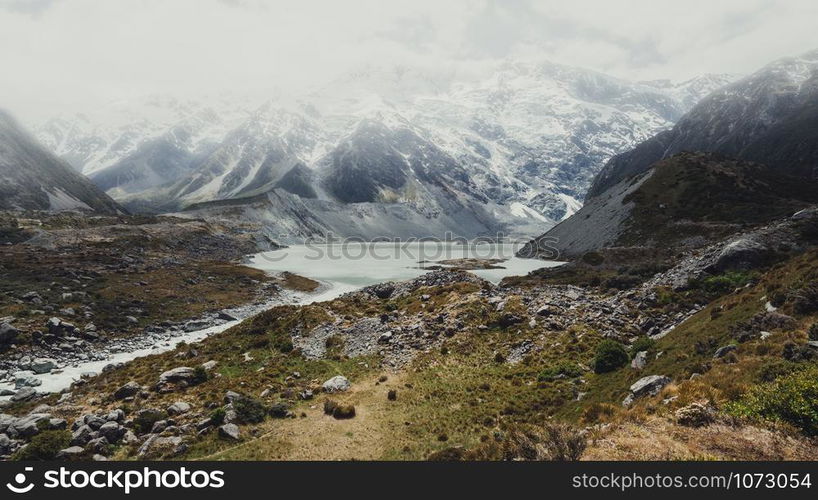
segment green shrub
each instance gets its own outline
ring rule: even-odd
[[[223,407],[219,407],[212,411],[209,417],[213,426],[218,426],[222,425],[225,421],[226,415],[226,411]]]
[[[194,368],[194,377],[192,381],[192,385],[197,385],[204,382],[208,380],[209,375],[206,369],[200,365],[199,365]]]
[[[752,281],[753,275],[747,272],[732,271],[721,275],[711,276],[697,281],[693,284],[694,288],[700,289],[710,294],[719,295],[725,294],[731,292],[736,289],[744,286]]]
[[[631,357],[635,356],[639,352],[644,351],[648,351],[653,348],[656,342],[648,336],[640,336],[637,340],[633,342],[629,348],[631,355]]]
[[[818,284],[812,283],[794,292],[792,300],[794,312],[801,315],[807,315],[818,311]]]
[[[755,387],[740,400],[726,405],[727,411],[738,416],[763,419],[778,422],[784,422],[800,429],[806,434],[812,436],[818,435],[818,368],[813,367],[805,370],[801,370],[779,378],[774,382]]]
[[[245,396],[237,398],[233,400],[233,407],[236,413],[237,418],[240,423],[259,423],[263,421],[267,412],[263,404],[259,401],[253,398]]]
[[[549,366],[540,373],[538,380],[543,381],[551,381],[563,376],[567,378],[572,378],[580,376],[583,371],[577,364],[566,361],[561,361],[556,364]]]
[[[41,461],[54,460],[59,451],[68,447],[71,440],[71,433],[66,430],[52,430],[50,431],[44,431],[34,436],[27,446],[17,452],[13,457],[14,460],[25,461]]]
[[[594,266],[599,266],[604,262],[604,258],[602,254],[594,251],[585,253],[582,257],[582,261],[587,264]]]
[[[150,432],[155,422],[166,419],[167,417],[167,413],[161,410],[155,409],[145,409],[137,412],[136,416],[134,418],[134,428],[138,434],[142,434]]]
[[[757,377],[758,381],[765,383],[774,381],[780,377],[790,374],[803,368],[804,365],[781,359],[776,359],[764,363],[760,369]]]
[[[594,360],[594,371],[598,374],[610,372],[615,370],[627,364],[630,358],[621,343],[615,341],[610,339],[605,339],[597,346],[596,353]]]
[[[277,339],[274,345],[281,353],[288,353],[294,350],[294,346],[290,338],[280,338],[282,339]]]

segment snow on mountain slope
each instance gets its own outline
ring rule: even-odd
[[[818,50],[795,57],[784,58],[773,62],[751,75],[726,86],[709,95],[682,117],[672,129],[661,133],[641,143],[631,150],[612,158],[598,176],[588,194],[589,198],[599,195],[622,180],[645,171],[655,162],[683,151],[712,151],[778,168],[784,173],[805,178],[818,178],[818,110]]]
[[[494,206],[488,213],[518,225],[545,229],[575,213],[593,176],[609,158],[669,127],[697,100],[728,81],[728,77],[707,76],[677,85],[665,81],[634,83],[582,69],[552,64],[504,63],[486,78],[397,67],[366,67],[293,98],[279,98],[248,113],[224,104],[206,106],[169,99],[154,101],[140,118],[141,106],[127,112],[110,109],[117,119],[82,117],[74,121],[52,120],[39,129],[39,135],[52,149],[84,171],[114,197],[133,209],[174,210],[194,203],[259,195],[273,188],[295,189],[321,200],[344,203],[406,203],[439,205],[439,194]]]
[[[49,210],[58,211],[80,209],[112,214],[122,212],[121,207],[87,179],[51,153],[26,132],[21,129],[17,122],[4,112],[0,110],[0,209]]]

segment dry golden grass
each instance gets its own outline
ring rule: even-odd
[[[610,424],[607,428],[592,433],[583,460],[774,460],[818,460],[818,443],[807,438],[788,433],[784,430],[773,430],[747,425],[732,426],[721,423],[695,428],[681,426],[664,417],[647,417],[642,422],[622,421]]]

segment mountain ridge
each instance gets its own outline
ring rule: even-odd
[[[643,172],[657,161],[683,151],[712,151],[747,160],[768,164],[790,174],[810,179],[818,179],[818,148],[814,147],[818,140],[818,49],[796,57],[782,58],[771,63],[752,74],[712,93],[695,106],[670,130],[662,132],[626,152],[611,158],[593,181],[586,198],[591,199],[623,179]]]
[[[0,109],[0,210],[88,210],[103,213],[123,213],[124,211],[117,203],[99,189],[86,178],[72,169],[69,165],[45,149],[8,114]]]

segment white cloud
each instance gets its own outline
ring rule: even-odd
[[[814,19],[818,19],[818,3],[811,0],[628,1],[416,0],[275,1],[243,0],[0,0],[0,62],[4,76],[0,80],[0,105],[28,120],[129,96],[151,93],[198,94],[226,90],[263,96],[331,81],[335,76],[362,64],[404,64],[448,71],[474,67],[501,59],[544,59],[591,68],[629,78],[686,78],[705,72],[747,73],[775,58],[818,48]]]

